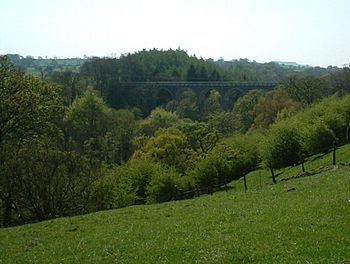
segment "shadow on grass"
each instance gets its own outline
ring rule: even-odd
[[[227,185],[226,187],[224,186],[219,187],[214,191],[217,192],[228,191],[236,189],[238,189],[234,186]]]
[[[309,160],[311,161],[315,161],[322,158],[329,153],[322,153],[318,155],[311,157],[313,158]]]

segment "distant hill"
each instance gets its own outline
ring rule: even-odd
[[[278,61],[274,61],[272,62],[282,66],[293,67],[310,68],[311,66],[309,65],[299,64],[296,62],[279,61]]]
[[[58,58],[45,58],[39,57],[36,59],[31,56],[24,57],[18,54],[6,54],[16,66],[29,73],[35,74],[66,71],[79,72],[83,72],[90,75],[96,72],[97,68],[101,75],[118,76],[118,80],[131,81],[179,81],[183,80],[200,81],[280,81],[290,76],[295,76],[302,77],[311,75],[317,77],[324,76],[341,69],[334,67],[323,68],[319,67],[313,67],[306,65],[301,65],[295,62],[286,62],[278,61],[266,63],[260,63],[246,59],[226,61],[222,59],[217,60],[197,58],[196,56],[189,56],[186,51],[178,49],[176,50],[145,50],[120,56],[119,58],[97,57],[71,58],[62,59]]]
[[[79,72],[80,68],[89,58],[67,58],[63,59],[57,58],[44,58],[40,57],[36,59],[32,56],[28,56],[24,57],[18,54],[9,54],[5,55],[15,64],[15,66],[29,73],[37,74],[43,71],[47,72],[54,71],[68,71]]]

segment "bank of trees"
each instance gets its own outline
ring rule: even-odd
[[[201,192],[213,191],[215,187],[239,178],[262,165],[272,169],[300,164],[306,157],[317,153],[329,151],[335,140],[341,144],[345,142],[345,131],[350,115],[350,96],[343,96],[347,91],[347,69],[326,79],[298,78],[287,80],[271,92],[252,91],[235,99],[232,108],[225,111],[220,106],[221,96],[215,91],[210,92],[201,106],[191,91],[185,91],[179,100],[155,109],[145,118],[138,108],[114,109],[108,104],[96,83],[92,82],[74,74],[51,75],[50,83],[25,74],[14,67],[5,57],[0,57],[0,211],[1,225],[6,226],[105,209],[116,208],[139,203],[151,203],[191,197]]]

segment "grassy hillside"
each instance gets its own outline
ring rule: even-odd
[[[190,200],[180,201],[144,206],[136,206],[69,218],[65,218],[34,224],[0,230],[0,263],[225,263],[341,263],[350,258],[350,166],[323,167],[332,163],[331,154],[320,157],[313,157],[305,165],[307,170],[323,171],[312,176],[283,181],[281,179],[297,175],[302,169],[298,167],[290,168],[278,172],[278,185],[272,185],[269,172],[262,170],[251,173],[247,178],[249,191],[244,192],[242,180],[231,183],[231,189],[227,192],[220,192]],[[350,146],[345,146],[338,150],[338,162],[350,160]]]

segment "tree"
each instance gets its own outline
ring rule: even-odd
[[[332,73],[331,73],[329,77],[332,89],[332,92],[338,92],[341,94],[343,94],[345,92],[347,92],[347,94],[350,90],[350,69],[348,65],[347,67],[345,67],[340,71]]]
[[[52,72],[49,77],[49,80],[54,83],[60,86],[61,86],[62,95],[65,106],[70,106],[73,102],[78,96],[81,96],[83,89],[80,83],[79,84],[80,78],[78,74],[71,71],[65,71],[63,72]]]
[[[211,114],[222,111],[221,104],[221,96],[219,92],[215,90],[211,90],[209,93],[209,95],[205,98],[203,106],[202,115],[206,120],[209,116]]]
[[[197,73],[195,66],[192,64],[191,64],[187,71],[186,80],[189,81],[194,81],[198,80]]]
[[[14,68],[12,64],[3,56],[0,56],[0,111],[0,145],[5,141],[17,140],[17,142],[22,141],[36,134],[45,131],[50,125],[50,121],[59,119],[63,109],[61,104],[61,100],[59,96],[59,88],[48,84],[34,77],[25,75],[24,73]]]
[[[221,135],[226,136],[232,134],[235,130],[234,116],[233,116],[232,112],[227,112],[221,111],[223,112],[215,112],[209,115],[208,122],[208,129],[211,131],[218,131]]]
[[[266,95],[259,98],[257,103],[254,108],[254,117],[255,115],[254,124],[254,128],[266,128],[274,122],[277,118],[279,113],[286,112],[290,113],[294,113],[301,109],[301,104],[292,100],[285,91],[281,89],[277,89],[267,93]]]
[[[309,76],[301,78],[298,78],[294,76],[286,79],[283,83],[281,87],[286,90],[289,96],[293,99],[299,102],[305,106],[310,105],[316,101],[330,94],[330,88],[329,84],[326,79]]]
[[[208,81],[208,73],[206,68],[203,64],[200,69],[200,70],[198,78],[199,81]]]
[[[96,95],[93,90],[89,89],[83,94],[83,96],[75,100],[71,106],[68,109],[66,113],[65,120],[69,125],[73,139],[81,145],[85,143],[90,139],[97,139],[105,135],[111,125],[111,121],[112,113],[111,109],[106,106],[101,98]]]
[[[195,120],[199,118],[199,109],[197,103],[197,97],[195,93],[191,90],[187,90],[182,93],[181,98],[178,104],[176,109],[176,113],[182,118],[189,118],[193,120]]]
[[[107,146],[111,152],[117,151],[118,153],[116,159],[111,159],[111,163],[113,162],[122,163],[127,161],[131,156],[133,152],[133,145],[132,140],[136,133],[137,126],[134,115],[130,110],[122,109],[117,111],[113,112],[112,122],[113,122],[112,134],[114,136],[116,143],[116,147],[113,149],[110,148],[113,146]]]
[[[32,76],[28,76],[16,69],[4,56],[0,56],[0,198],[4,204],[4,210],[3,225],[7,226],[11,224],[11,219],[15,190],[18,183],[16,178],[11,176],[13,171],[9,170],[10,166],[17,157],[17,154],[23,144],[33,141],[39,140],[41,135],[54,135],[57,130],[55,124],[62,115],[62,104],[59,95],[59,91],[57,87],[48,84]]]
[[[60,149],[51,138],[42,138],[37,142],[31,142],[24,145],[16,154],[15,158],[11,159],[6,165],[8,174],[15,182],[16,186],[12,198],[12,206],[15,211],[18,218],[24,223],[34,221],[40,221],[60,216],[73,215],[86,212],[91,194],[95,173],[90,167],[88,162],[84,157],[73,151],[68,152]]]
[[[280,122],[277,124],[273,125],[269,131],[265,141],[262,147],[262,154],[263,160],[266,166],[271,169],[273,179],[274,183],[276,182],[274,176],[273,169],[277,169],[283,167],[295,165],[302,161],[304,151],[302,145],[302,139],[300,133],[296,127],[292,124],[285,122]]]
[[[133,159],[137,159],[156,162],[166,166],[175,168],[179,173],[184,173],[192,167],[195,157],[195,153],[190,147],[188,140],[185,134],[178,129],[174,128],[169,128],[167,129],[159,129],[154,136],[150,138],[145,142],[143,146],[139,147],[134,154]]]
[[[215,69],[211,72],[211,73],[209,77],[209,80],[212,81],[220,81],[221,79],[220,73]]]
[[[322,122],[318,121],[320,122],[314,123],[316,124],[309,125],[304,129],[305,147],[308,152],[308,154],[314,155],[315,154],[322,153],[326,153],[332,148],[334,143],[336,139],[335,133]]]
[[[211,129],[207,123],[195,121],[196,122],[186,122],[177,127],[183,132],[184,132],[188,140],[189,144],[191,148],[200,155],[206,154],[212,149],[213,149],[220,138],[219,133],[216,129]]]
[[[236,103],[235,103],[232,111],[236,121],[236,129],[241,132],[246,132],[253,125],[255,117],[254,109],[260,97],[262,97],[264,93],[260,90],[254,90],[250,91],[245,95],[239,98]]]
[[[214,185],[220,184],[220,185],[241,177],[253,170],[256,169],[260,161],[255,144],[255,140],[251,137],[243,136],[238,137],[233,137],[223,141],[218,144],[201,160],[197,163],[194,169],[191,173],[194,178],[199,188],[206,188],[213,189]]]
[[[177,114],[172,112],[169,112],[161,108],[157,108],[152,111],[148,117],[140,122],[140,124],[139,133],[147,136],[151,136],[154,135],[157,130],[161,128],[168,128],[177,124],[181,123],[181,120]]]

